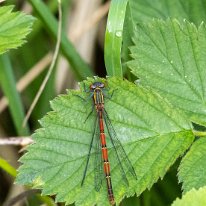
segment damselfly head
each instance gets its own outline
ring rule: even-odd
[[[103,89],[105,87],[104,83],[100,82],[94,82],[94,83],[90,85],[90,90],[93,91],[98,88]]]

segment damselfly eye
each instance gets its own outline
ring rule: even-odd
[[[91,91],[95,89],[96,87],[92,84],[91,86],[90,84],[90,89]]]
[[[104,83],[99,82],[99,86],[100,88],[104,88],[105,87]]]
[[[97,88],[104,88],[105,87],[104,83],[100,82],[94,82],[94,83],[90,85],[90,90],[95,90]]]

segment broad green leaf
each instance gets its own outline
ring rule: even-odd
[[[198,190],[193,189],[186,193],[182,198],[182,199],[177,198],[172,205],[173,206],[205,206],[206,204],[206,187],[203,187]]]
[[[133,73],[139,78],[142,85],[148,86],[155,90],[170,101],[174,105],[184,111],[190,120],[198,124],[206,125],[206,65],[205,57],[206,55],[206,31],[205,24],[202,23],[198,28],[186,21],[181,26],[177,20],[169,20],[165,21],[159,20],[155,20],[150,23],[137,25],[137,29],[134,37],[135,46],[131,49],[133,60],[129,65]]]
[[[109,13],[108,15],[107,24],[105,36],[105,40],[104,53],[105,63],[108,75],[113,76],[121,77],[123,76],[121,60],[122,37],[123,28],[126,10],[126,8],[128,0],[112,0],[110,7]]]
[[[10,49],[16,48],[22,45],[25,41],[24,39],[29,32],[31,31],[31,27],[34,19],[32,16],[24,14],[25,13],[16,12],[12,12],[13,8],[13,6],[5,6],[0,8],[0,54],[4,53]]]
[[[186,0],[188,1],[180,0],[174,0],[170,1],[166,0],[156,0],[152,1],[146,0],[148,1],[142,0],[129,0],[129,3],[128,3],[123,32],[123,42],[122,55],[123,63],[129,60],[131,60],[130,56],[129,47],[133,45],[132,39],[133,37],[133,27],[135,27],[137,23],[145,22],[149,22],[155,18],[167,20],[165,19],[170,18],[175,18],[181,21],[184,19],[193,22],[197,25],[206,20],[206,14],[205,9],[201,9],[206,7],[206,1],[199,0],[193,1],[195,0]]]
[[[186,0],[188,1],[180,0],[174,0],[170,1],[166,0],[155,0],[151,1],[147,0],[148,1],[142,0],[129,0],[133,21],[137,23],[140,22],[148,22],[152,20],[154,18],[163,19],[172,18],[176,18],[179,20],[186,19],[189,21],[194,22],[198,26],[201,22],[206,20],[206,12],[204,8],[206,7],[206,1],[198,0]]]
[[[202,138],[197,140],[192,146],[189,151],[184,158],[183,158],[179,168],[179,174],[178,172],[179,181],[184,183],[183,184],[183,189],[185,193],[193,188],[199,189],[201,187],[206,186],[206,178],[205,174],[206,168],[205,161],[206,163],[206,138],[202,137]]]
[[[169,103],[152,91],[125,81],[115,78],[108,78],[105,84],[110,94],[113,92],[112,98],[105,98],[105,107],[115,130],[137,174],[137,181],[124,166],[129,182],[129,186],[126,185],[122,178],[120,168],[115,155],[115,151],[111,146],[110,140],[105,129],[107,138],[107,145],[109,149],[109,158],[111,166],[111,174],[115,198],[118,204],[122,200],[124,196],[130,196],[135,194],[140,195],[146,188],[150,188],[158,179],[163,177],[169,168],[174,162],[190,145],[194,138],[191,129],[191,125],[185,119],[183,114],[173,108]],[[85,123],[85,120],[92,109],[92,102],[91,95],[85,92],[73,91],[69,91],[67,95],[61,95],[51,102],[53,111],[48,113],[41,121],[42,128],[36,131],[33,136],[35,143],[28,148],[28,153],[21,158],[22,165],[17,179],[17,183],[33,185],[35,187],[43,189],[43,194],[57,194],[56,199],[59,202],[65,202],[69,204],[74,202],[78,205],[109,205],[107,197],[106,183],[104,179],[100,192],[96,192],[94,186],[94,169],[95,147],[93,147],[85,183],[81,188],[81,183],[86,162],[88,152],[93,132],[96,113],[93,111],[92,115]],[[86,90],[93,81],[106,81],[103,79],[89,79],[85,82]],[[78,95],[80,95],[88,101],[83,101]]]

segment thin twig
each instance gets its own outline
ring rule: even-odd
[[[43,58],[28,71],[17,83],[16,86],[18,92],[20,92],[24,91],[25,88],[37,77],[45,70],[52,60],[52,53],[49,53]],[[8,105],[8,101],[6,97],[5,96],[0,99],[0,113],[4,111]]]
[[[58,0],[58,4],[59,20],[58,28],[57,41],[55,50],[54,55],[52,61],[52,62],[46,76],[41,85],[39,90],[36,95],[29,109],[23,122],[23,127],[25,126],[29,118],[41,95],[51,74],[52,72],[57,59],[59,51],[61,39],[62,27],[62,13],[61,4],[61,0]]]
[[[10,137],[8,138],[4,138],[0,139],[0,145],[4,145],[2,146],[8,145],[23,146],[29,145],[29,144],[33,143],[33,141],[31,137]]]

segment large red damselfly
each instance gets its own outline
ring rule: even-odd
[[[128,184],[126,173],[123,167],[122,161],[124,161],[127,170],[133,175],[136,180],[137,177],[135,171],[120,141],[117,136],[107,112],[104,107],[104,98],[106,97],[105,92],[106,88],[104,83],[100,82],[95,82],[90,85],[90,90],[85,92],[90,92],[94,104],[92,110],[89,114],[87,118],[92,114],[95,107],[96,113],[95,125],[92,137],[90,144],[87,158],[86,165],[83,176],[81,185],[83,185],[85,180],[86,175],[90,157],[92,147],[95,136],[98,140],[98,143],[95,161],[95,188],[98,192],[101,186],[102,178],[101,179],[102,167],[106,178],[106,182],[108,194],[108,198],[111,205],[116,205],[115,200],[113,192],[111,177],[110,170],[110,164],[108,156],[108,151],[106,143],[106,139],[104,125],[106,125],[107,131],[109,137],[117,158],[118,164],[122,173],[122,177],[126,182]],[[103,163],[103,168],[102,166]]]

